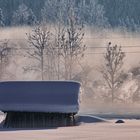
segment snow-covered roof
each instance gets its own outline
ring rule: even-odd
[[[40,112],[52,112],[71,113],[77,113],[79,108],[78,97],[80,85],[78,82],[70,81],[12,81],[10,82],[1,82],[0,85],[0,110],[5,111],[21,111]]]

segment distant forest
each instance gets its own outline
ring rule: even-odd
[[[21,19],[24,21],[16,21],[16,19],[22,16],[28,15],[28,21],[29,20],[37,21],[41,22],[44,17],[42,16],[46,16],[48,22],[49,21],[53,22],[52,18],[53,16],[57,16],[56,14],[60,7],[65,7],[64,4],[68,5],[70,2],[74,4],[75,13],[76,13],[79,20],[81,22],[88,25],[96,25],[102,27],[113,27],[124,26],[129,29],[134,30],[140,26],[140,1],[138,0],[0,0],[0,24],[3,25],[7,26],[25,24],[31,25],[32,23],[31,22],[33,21],[24,22],[25,19]],[[26,11],[25,15],[21,15],[27,10],[28,10],[28,14]],[[26,6],[19,6],[23,4]],[[41,14],[44,13],[46,12],[46,15]]]

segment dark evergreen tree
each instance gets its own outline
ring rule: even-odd
[[[140,28],[140,24],[135,22],[133,18],[129,19],[131,18],[127,17],[124,19],[124,18],[119,20],[119,26],[123,29],[127,31],[138,31]]]
[[[12,22],[13,20],[12,24],[15,25],[26,25],[28,21],[29,12],[28,11],[28,7],[24,4],[20,4],[22,5],[19,5],[18,9],[13,13]]]
[[[85,1],[84,0],[80,2],[79,3],[77,11],[78,10],[77,14],[78,12],[78,16],[80,20],[80,22],[84,23],[88,25],[92,26],[92,25],[100,27],[108,27],[109,25],[107,17],[106,18],[105,13],[104,6],[102,4],[98,3],[98,0],[93,0],[95,1],[91,0]]]
[[[4,18],[3,13],[1,7],[0,10],[0,27],[3,27],[4,25]]]
[[[15,25],[34,25],[36,22],[37,21],[35,16],[31,8],[30,10],[25,4],[21,4],[21,6],[20,4],[18,8],[13,14],[12,20],[13,20],[12,24]]]
[[[36,16],[34,14],[32,10],[33,9],[29,9],[29,12],[27,24],[30,25],[35,25],[37,22]]]
[[[128,22],[132,24],[134,23],[135,24],[140,25],[140,11],[139,9],[140,5],[140,1],[138,0],[98,0],[100,4],[101,3],[104,6],[105,10],[105,16],[108,17],[108,20],[111,26],[114,27],[118,27],[120,25],[120,21],[126,24],[129,24],[125,22]],[[129,20],[129,21],[126,20],[130,19]],[[129,27],[131,28],[130,25]]]
[[[55,0],[46,0],[44,7],[41,9],[41,15],[43,22],[46,22],[55,23],[59,20],[60,22],[60,20],[64,22],[65,24],[67,21],[68,14],[69,8],[70,5],[71,7],[71,4],[68,4],[68,0],[63,0],[59,1]]]

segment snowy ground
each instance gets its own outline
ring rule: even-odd
[[[139,132],[140,126],[140,120],[132,119],[125,119],[125,123],[123,124],[117,124],[115,123],[116,119],[108,119],[107,121],[103,119],[97,117],[91,116],[82,116],[80,122],[81,120],[81,125],[72,127],[64,127],[47,129],[33,130],[5,129],[0,128],[0,139],[3,140],[119,140],[139,140],[140,138],[140,130]],[[1,117],[2,119],[2,115],[0,115]]]

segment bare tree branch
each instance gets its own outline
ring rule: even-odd
[[[120,80],[119,76],[120,77],[122,71],[121,71],[123,64],[123,62],[125,55],[124,51],[123,53],[121,47],[117,46],[118,45],[113,46],[112,47],[110,42],[108,46],[109,47],[107,47],[105,56],[104,57],[105,63],[103,67],[102,65],[101,72],[102,74],[104,79],[106,82],[108,86],[111,91],[112,103],[116,97],[115,96],[115,91],[118,87],[119,83],[120,84],[119,80]]]

